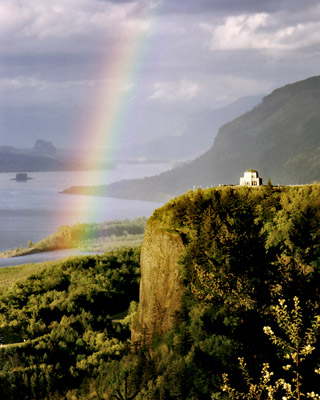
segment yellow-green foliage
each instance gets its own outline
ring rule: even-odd
[[[64,263],[57,269],[48,269],[12,286],[0,296],[1,320],[0,332],[6,341],[26,342],[18,347],[4,347],[0,353],[0,388],[4,398],[12,399],[18,392],[21,398],[32,398],[168,400],[210,400],[213,393],[221,392],[222,374],[229,374],[226,383],[238,393],[248,395],[248,388],[242,376],[243,371],[253,385],[275,385],[281,378],[294,389],[292,379],[301,381],[300,393],[316,396],[320,391],[320,379],[313,371],[319,370],[320,354],[318,324],[320,298],[320,185],[281,188],[269,186],[256,188],[224,187],[205,190],[198,189],[173,200],[155,212],[149,222],[150,228],[161,229],[174,235],[181,235],[185,248],[178,266],[183,287],[180,310],[174,314],[173,329],[158,336],[154,330],[141,332],[142,341],[129,347],[128,337],[132,314],[123,320],[124,324],[117,321],[133,299],[137,301],[137,275],[139,252],[117,252],[104,258],[94,257]],[[274,399],[280,400],[292,394],[281,385],[278,393],[274,392]],[[296,297],[301,301],[293,307],[293,313],[288,313],[285,308]],[[298,354],[304,358],[301,370],[294,364]],[[283,318],[275,323],[275,311]],[[166,257],[164,243],[158,243]],[[263,331],[263,327],[273,327],[266,330],[272,340]],[[225,391],[222,399],[232,398]],[[273,344],[280,339],[279,348]],[[243,361],[240,370],[238,357]],[[289,353],[286,345],[293,346]],[[132,313],[136,308],[134,303],[131,307]]]
[[[43,269],[47,268],[51,265],[57,264],[56,260],[51,262],[40,263],[32,264],[27,264],[9,267],[0,268],[0,293],[7,289],[11,285],[17,282],[25,279],[31,275],[40,271]]]
[[[224,371],[229,375],[230,387],[238,387],[239,393],[246,393],[238,363],[238,357],[246,359],[248,371],[254,382],[265,382],[269,372],[282,373],[281,355],[266,338],[262,327],[272,325],[274,308],[278,303],[279,298],[289,301],[295,297],[300,299],[302,317],[301,334],[311,326],[314,315],[319,314],[320,288],[320,185],[311,185],[288,187],[274,187],[270,185],[256,188],[238,187],[220,187],[204,190],[198,189],[172,200],[160,209],[156,210],[151,220],[167,230],[172,229],[183,236],[185,251],[180,261],[181,277],[185,287],[182,299],[182,309],[177,318],[177,325],[164,340],[170,351],[163,361],[163,345],[156,347],[154,358],[159,366],[147,392],[153,398],[211,399],[211,392],[218,391],[222,383],[221,376]],[[302,393],[320,393],[320,381],[313,371],[319,367],[320,348],[317,346],[303,363]],[[269,363],[270,369],[263,363]]]
[[[146,217],[141,217],[131,220],[119,220],[105,221],[101,223],[79,223],[72,226],[63,225],[58,228],[58,231],[36,243],[29,240],[28,245],[28,249],[21,247],[6,251],[0,254],[0,256],[10,257],[45,251],[50,251],[60,249],[76,248],[82,251],[99,252],[104,252],[116,250],[125,247],[136,247],[141,245],[146,223]]]
[[[75,257],[49,264],[44,268],[35,271],[24,280],[20,279],[2,291],[0,295],[0,334],[3,345],[0,349],[0,397],[4,399],[51,398],[66,398],[67,392],[79,387],[83,381],[93,379],[109,367],[109,363],[119,359],[127,350],[132,316],[127,316],[124,321],[119,321],[119,314],[126,315],[126,311],[130,306],[129,313],[134,313],[136,308],[132,302],[138,300],[138,288],[140,272],[139,266],[140,248],[117,251],[99,256]],[[114,321],[113,314],[118,315]]]
[[[38,249],[43,251],[64,248],[77,248],[84,249],[88,251],[109,251],[123,247],[140,245],[146,224],[146,218],[142,217],[131,220],[122,220],[107,221],[97,224],[78,224],[71,226],[61,226],[56,233],[42,240],[34,245]]]
[[[270,326],[265,326],[263,330],[266,335],[268,335],[273,344],[281,350],[282,358],[282,371],[277,378],[271,370],[268,362],[264,362],[259,380],[255,382],[250,375],[248,368],[243,358],[239,358],[240,368],[242,372],[243,378],[247,386],[247,393],[242,393],[231,387],[229,381],[228,374],[223,374],[223,384],[221,388],[223,392],[227,393],[229,399],[234,400],[242,399],[245,400],[261,400],[265,399],[274,400],[278,398],[298,400],[302,398],[319,399],[320,395],[312,391],[305,393],[301,390],[303,379],[303,363],[308,355],[311,355],[315,349],[316,338],[319,336],[320,326],[320,316],[316,315],[307,330],[303,333],[303,317],[301,308],[299,304],[299,299],[295,296],[293,309],[289,312],[284,300],[279,300],[279,304],[274,307],[275,318],[280,332],[277,336]],[[220,393],[215,393],[211,399],[223,399],[224,395]],[[314,369],[314,381],[320,380],[316,375],[320,375],[320,369]]]

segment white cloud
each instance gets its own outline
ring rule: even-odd
[[[79,81],[75,80],[65,81],[49,81],[26,76],[20,76],[13,78],[4,78],[0,79],[0,92],[5,95],[6,105],[14,107],[19,104],[32,105],[32,106],[41,107],[47,104],[53,105],[66,106],[84,104],[88,106],[90,103],[90,98],[97,94],[102,86],[107,87],[107,83],[94,80],[87,80]]]
[[[277,14],[271,15],[266,13],[246,14],[235,16],[230,16],[225,19],[224,23],[219,25],[201,24],[201,28],[210,33],[211,37],[209,46],[211,50],[243,50],[248,49],[265,50],[294,50],[320,43],[320,22],[316,21],[303,22],[297,21],[286,22],[284,13],[280,12]],[[319,13],[319,8],[315,8],[314,12]]]
[[[158,82],[154,84],[154,92],[149,98],[149,100],[162,100],[166,102],[184,101],[188,101],[195,97],[199,94],[200,88],[198,84],[194,82],[182,80],[179,82]]]
[[[2,91],[6,92],[14,90],[26,89],[30,89],[30,88],[38,90],[42,90],[47,87],[47,82],[34,78],[26,77],[17,77],[10,79],[11,78],[6,78],[0,79],[0,87]]]
[[[92,40],[100,42],[107,38],[116,40],[120,36],[130,35],[147,31],[150,26],[148,19],[148,12],[136,2],[124,3],[114,3],[95,0],[57,0],[50,2],[39,0],[30,0],[24,3],[17,0],[2,0],[0,4],[0,44],[8,51],[12,46],[16,49],[23,48],[33,49],[42,48],[47,44],[54,44],[57,48],[66,46],[76,40],[90,44]]]
[[[101,81],[97,80],[80,80],[82,81],[74,80],[62,82],[57,82],[41,80],[33,77],[23,76],[19,77],[11,78],[4,78],[0,79],[0,88],[4,91],[30,88],[36,90],[43,90],[52,88],[65,89],[71,88],[74,89],[78,87],[88,88],[93,87],[97,88],[101,86]]]

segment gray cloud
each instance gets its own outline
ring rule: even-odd
[[[317,74],[320,60],[320,9],[318,1],[276,0],[261,1],[253,0],[116,0],[57,0],[50,2],[31,0],[22,3],[17,0],[2,0],[0,6],[0,144],[16,144],[18,140],[26,146],[39,136],[52,140],[58,145],[64,144],[67,136],[70,144],[77,139],[79,126],[85,123],[84,118],[94,112],[101,98],[106,97],[105,104],[110,104],[112,97],[126,97],[129,121],[126,135],[139,138],[179,133],[180,121],[203,109],[220,107],[243,96],[267,93],[279,86]],[[166,118],[165,129],[160,127]]]
[[[163,6],[161,11],[164,13],[170,13],[185,14],[189,13],[196,14],[205,14],[212,13],[220,16],[223,15],[237,14],[249,12],[249,13],[264,12],[276,12],[280,10],[287,10],[294,11],[305,10],[306,4],[300,1],[294,0],[270,0],[266,1],[246,0],[184,0],[186,1],[172,0],[169,5],[165,1],[161,2]],[[309,5],[316,5],[318,1],[314,0],[310,0]]]

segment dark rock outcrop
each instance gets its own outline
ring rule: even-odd
[[[45,141],[41,139],[38,139],[35,143],[35,144],[32,150],[32,154],[44,156],[49,156],[53,157],[57,156],[57,151],[53,144],[49,141]]]

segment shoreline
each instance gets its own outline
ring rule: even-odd
[[[27,249],[9,250],[2,252],[0,252],[0,259],[11,258],[27,256],[29,255],[55,251],[61,250],[65,250],[69,249],[68,247],[64,248],[54,249],[49,249],[51,248],[41,250],[35,247],[32,247]]]

